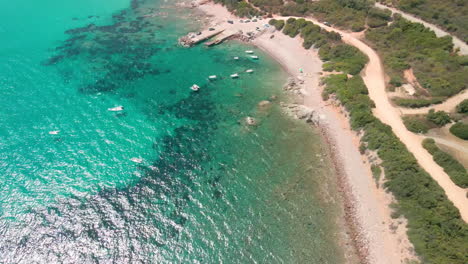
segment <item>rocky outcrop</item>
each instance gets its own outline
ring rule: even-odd
[[[320,125],[324,120],[325,122],[325,116],[319,114],[318,112],[311,108],[298,104],[289,104],[281,103],[281,106],[284,112],[293,117],[300,120],[304,120],[304,121],[313,125]]]
[[[289,77],[287,83],[283,86],[283,90],[287,92],[299,95],[302,94],[302,85],[304,82],[304,81],[297,78]]]

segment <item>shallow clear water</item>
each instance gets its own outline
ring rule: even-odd
[[[338,212],[334,199],[333,173],[320,137],[303,124],[289,119],[280,112],[278,103],[286,76],[279,66],[258,50],[261,60],[253,61],[244,56],[245,46],[239,43],[227,43],[214,48],[196,47],[187,50],[177,45],[177,37],[199,27],[189,11],[175,8],[174,2],[151,0],[46,0],[42,1],[20,0],[0,3],[0,140],[0,254],[2,263],[52,262],[83,263],[96,262],[225,263],[340,263],[343,255],[338,248],[336,219]],[[261,109],[256,104],[274,95],[280,96],[271,106]],[[248,127],[242,122],[248,115],[260,121],[257,127]],[[194,82],[203,87],[195,94],[189,88]],[[124,105],[124,112],[111,112],[106,109]],[[242,74],[240,79],[233,80],[227,77],[236,71]],[[213,73],[223,78],[213,82],[206,80]],[[254,74],[241,73],[251,68],[256,70]],[[238,62],[233,60],[233,56],[242,56]],[[48,133],[56,130],[60,131],[56,136]]]

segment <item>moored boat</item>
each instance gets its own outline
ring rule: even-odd
[[[251,50],[246,50],[245,53],[249,54],[253,54],[254,52]]]
[[[229,76],[232,78],[237,78],[240,76],[236,73]]]
[[[253,55],[249,57],[251,57],[251,58],[256,60],[260,58],[259,57],[254,55]]]
[[[255,71],[253,69],[250,69],[246,70],[246,73],[252,73]]]
[[[216,75],[212,75],[208,77],[210,79],[208,80],[213,80],[217,79],[217,76]]]
[[[201,88],[197,85],[195,84],[193,85],[192,85],[190,89],[194,91],[197,91]]]
[[[118,107],[108,108],[108,111],[121,111],[125,108],[122,106],[116,106]]]

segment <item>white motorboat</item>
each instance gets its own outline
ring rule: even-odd
[[[246,70],[246,73],[252,73],[255,71],[253,69],[250,69]]]
[[[197,91],[201,88],[197,85],[195,84],[191,86],[191,90],[196,91]]]
[[[239,76],[236,72],[235,74],[230,75],[231,78],[239,78]]]
[[[57,131],[49,131],[50,136],[51,135],[55,135],[59,134],[60,131],[56,130]]]
[[[260,58],[259,57],[254,55],[253,55],[249,57],[251,57],[251,58],[256,60]]]
[[[239,57],[234,57],[234,60],[239,60]]]
[[[142,163],[143,161],[143,159],[141,158],[131,158],[130,160],[133,162],[138,163]]]
[[[246,50],[245,53],[249,54],[253,54],[255,52],[251,50]]]
[[[213,80],[217,79],[217,76],[215,75],[211,75],[210,77],[209,75],[209,80]]]
[[[116,106],[118,107],[108,108],[108,111],[121,111],[125,108],[122,106]]]

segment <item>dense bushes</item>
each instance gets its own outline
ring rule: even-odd
[[[442,111],[437,111],[437,113],[434,109],[430,109],[426,117],[428,121],[432,122],[434,124],[439,127],[441,127],[451,122],[451,117],[446,112]]]
[[[396,97],[391,99],[399,106],[413,108],[417,108],[426,107],[435,104],[439,104],[443,102],[443,98],[439,98],[423,99],[403,98]]]
[[[302,28],[306,26],[306,22],[307,23],[305,19],[299,19],[289,18],[283,30],[283,33],[293,38],[297,36],[300,32]]]
[[[427,133],[430,128],[428,124],[425,121],[413,116],[404,116],[403,119],[404,124],[408,130],[414,133],[420,133],[424,134]]]
[[[339,100],[343,103],[350,114],[353,130],[364,130],[363,144],[366,144],[368,149],[377,151],[378,155],[382,161],[381,165],[385,172],[385,187],[392,192],[398,201],[395,215],[402,214],[408,219],[408,235],[415,248],[416,252],[420,255],[424,263],[451,264],[463,264],[468,263],[468,256],[465,251],[468,246],[468,225],[462,221],[459,212],[447,198],[441,188],[425,171],[421,169],[414,157],[393,133],[391,127],[384,124],[374,117],[371,110],[373,105],[367,94],[367,89],[358,76],[349,79],[344,75],[331,75],[324,80],[326,87],[324,92],[326,97],[328,93],[334,93]]]
[[[466,99],[461,102],[461,103],[457,105],[456,110],[458,113],[467,114],[468,112],[468,99]]]
[[[407,150],[405,146],[395,135],[390,127],[384,124],[373,115],[372,110],[374,104],[367,94],[367,88],[359,75],[348,79],[346,74],[331,75],[323,80],[326,87],[323,93],[324,98],[328,98],[330,94],[335,94],[350,114],[351,127],[358,131],[365,131],[362,140],[362,146],[377,152],[382,162],[381,166],[385,172],[385,187],[393,193],[398,202],[394,215],[403,214],[408,220],[408,235],[417,252],[425,263],[450,264],[463,264],[468,263],[468,255],[464,252],[468,245],[468,226],[461,218],[459,212],[447,198],[440,186],[420,167],[412,154]],[[349,56],[365,56],[357,50],[355,55],[348,52],[333,52],[325,52],[325,58],[349,60]],[[312,26],[308,30],[313,36],[319,34]],[[342,44],[338,41],[327,45],[333,48]],[[356,1],[336,0],[348,4]],[[301,29],[301,36],[304,29],[307,25]],[[301,0],[301,4],[309,3]]]
[[[219,3],[225,5],[229,10],[237,15],[237,16],[242,17],[250,17],[263,15],[264,13],[259,11],[250,4],[247,2],[243,0],[213,0],[215,3]]]
[[[443,126],[451,122],[451,117],[446,112],[442,111],[437,111],[437,113],[434,109],[430,109],[427,115],[409,115],[403,117],[403,121],[407,129],[412,132],[417,133],[423,133],[423,134],[427,133],[429,129]]]
[[[391,20],[392,12],[389,10],[384,10],[377,8],[374,7],[369,10],[368,14],[367,23],[369,27],[374,28],[384,26]]]
[[[417,78],[419,83],[425,90],[418,90],[419,94],[423,94],[429,92],[431,96],[437,96],[446,97],[451,96],[467,88],[468,82],[468,69],[464,64],[462,57],[453,53],[453,45],[451,37],[447,37],[437,38],[434,32],[417,23],[412,23],[400,17],[402,16],[395,16],[395,20],[390,26],[367,30],[366,39],[371,42],[372,46],[382,55],[387,74],[393,79],[404,80],[403,75],[404,70],[411,68]]]
[[[354,75],[358,74],[364,67],[368,60],[369,59],[356,48],[352,46],[345,44],[340,44],[334,46],[327,44],[320,48],[319,55],[322,60],[327,62],[323,66],[324,71],[339,71],[348,73]]]
[[[273,26],[278,30],[282,30],[285,24],[284,20],[280,20],[272,19],[269,21],[269,24]]]
[[[466,168],[450,155],[444,151],[440,150],[433,139],[425,139],[423,142],[423,147],[431,153],[435,162],[441,166],[444,170],[450,177],[455,184],[463,188],[468,188],[468,174]]]
[[[304,19],[299,19],[289,18],[286,22],[286,24],[283,29],[283,33],[291,37],[295,37],[300,34],[304,41],[303,44],[304,48],[308,49],[312,47],[319,48],[319,55],[322,60],[326,62],[323,67],[325,71],[340,71],[354,75],[359,73],[364,67],[368,60],[369,59],[356,48],[342,43],[341,40],[341,35],[338,33],[326,31],[311,22]],[[285,22],[272,19],[269,23],[273,25],[280,25]]]
[[[457,123],[450,127],[450,132],[454,135],[462,139],[467,140],[468,140],[468,124],[461,122],[457,122]]]
[[[416,15],[429,22],[437,24],[446,30],[458,36],[463,40],[468,43],[468,2],[465,0],[447,0],[443,1],[439,0],[384,0],[383,2],[392,3],[400,9]]]
[[[318,1],[312,3],[309,8],[310,12],[314,14],[318,19],[324,20],[341,28],[350,29],[354,31],[361,31],[365,28],[366,24],[366,20],[368,12],[372,6],[370,1],[364,0],[350,0],[346,1],[340,0],[324,0]]]

